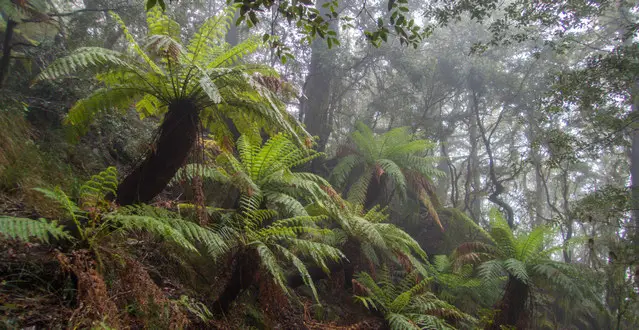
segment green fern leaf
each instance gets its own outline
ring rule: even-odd
[[[50,237],[60,240],[73,240],[73,237],[61,226],[54,221],[48,221],[44,219],[35,220],[31,219],[6,216],[0,216],[0,233],[6,237],[12,239],[18,239],[24,241],[30,241],[35,240],[46,243],[50,243]]]

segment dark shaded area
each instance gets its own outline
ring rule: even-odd
[[[488,324],[485,328],[487,330],[498,330],[502,329],[502,326],[513,326],[519,329],[526,328],[527,322],[526,302],[527,302],[530,290],[527,284],[516,278],[511,275],[508,280],[503,297],[495,306],[496,312],[492,324]]]

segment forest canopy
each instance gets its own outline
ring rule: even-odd
[[[635,120],[639,106],[639,5],[632,1],[487,1],[201,0],[0,0],[0,328],[79,329],[639,329],[639,134]]]

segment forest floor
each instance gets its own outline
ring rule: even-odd
[[[59,252],[68,250],[61,246],[5,240],[0,240],[0,328],[17,329],[28,327],[32,329],[62,329],[116,324],[117,328],[167,328],[210,329],[385,329],[383,320],[372,315],[360,305],[356,305],[351,294],[344,287],[343,278],[339,273],[330,278],[316,282],[322,305],[318,305],[307,286],[298,288],[288,297],[273,285],[263,281],[240,296],[227,316],[215,316],[204,307],[214,301],[228,278],[229,269],[219,267],[223,261],[216,264],[202,258],[185,258],[176,251],[167,249],[165,245],[141,235],[117,247],[117,251],[103,251],[102,271],[92,252],[75,248],[69,253]],[[0,214],[32,218],[42,216],[41,210],[28,206],[18,198],[0,195]],[[165,311],[154,309],[153,305],[165,306]],[[211,270],[202,274],[202,265]],[[102,320],[96,317],[102,314]]]

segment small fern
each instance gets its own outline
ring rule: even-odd
[[[358,273],[354,287],[356,291],[355,300],[363,305],[368,309],[373,309],[382,313],[391,329],[455,329],[449,322],[453,321],[465,323],[470,326],[477,321],[473,317],[462,312],[455,307],[437,297],[428,290],[428,280],[421,279],[416,272],[406,274],[399,272],[395,277],[387,267],[383,267],[377,274],[377,281],[367,273]]]
[[[92,177],[80,187],[80,198],[83,208],[97,207],[103,205],[106,196],[110,194],[115,195],[118,183],[117,176],[117,171],[115,167],[108,167],[107,169]]]

